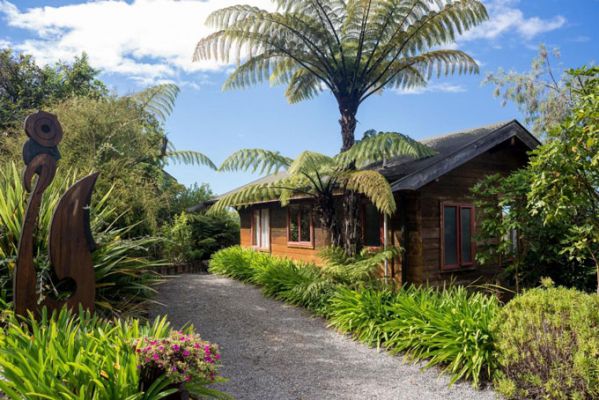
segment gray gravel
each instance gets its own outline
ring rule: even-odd
[[[491,390],[477,391],[467,383],[460,383],[448,388],[448,377],[439,375],[438,369],[421,370],[421,365],[405,364],[402,359],[360,344],[326,327],[326,321],[311,315],[304,310],[265,298],[256,287],[213,275],[184,275],[173,279],[161,287],[159,301],[165,305],[153,309],[153,315],[167,313],[172,323],[178,327],[191,321],[203,338],[220,344],[224,364],[222,374],[231,380],[219,388],[240,399],[272,400],[343,399],[394,399],[443,400],[498,399]]]

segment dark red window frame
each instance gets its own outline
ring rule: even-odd
[[[442,202],[440,209],[440,240],[441,244],[440,248],[441,258],[441,269],[446,270],[454,270],[462,268],[474,267],[474,262],[476,250],[476,245],[474,240],[475,220],[475,208],[472,204],[464,203]],[[456,208],[456,241],[456,246],[457,264],[446,264],[445,255],[445,208]],[[462,210],[470,210],[470,254],[469,261],[464,261],[464,255],[462,251],[462,238],[463,234],[462,225]]]
[[[313,216],[310,210],[306,206],[294,205],[288,207],[287,214],[287,239],[288,247],[301,247],[314,248],[314,229]],[[309,220],[310,240],[308,241],[301,241],[302,234],[301,229],[301,219],[303,214],[304,216],[307,212]],[[292,210],[298,210],[296,224],[298,228],[298,241],[291,241],[291,216]]]

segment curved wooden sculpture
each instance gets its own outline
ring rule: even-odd
[[[29,311],[36,313],[40,306],[46,306],[52,310],[66,305],[70,308],[75,308],[80,304],[86,309],[93,311],[95,295],[95,277],[91,254],[95,247],[90,228],[89,213],[89,206],[93,190],[98,174],[92,174],[75,183],[61,198],[52,218],[49,240],[49,252],[51,267],[59,280],[71,280],[76,286],[71,296],[65,302],[46,297],[40,304],[36,290],[36,272],[34,262],[34,233],[39,215],[42,195],[54,178],[60,154],[57,146],[63,135],[62,129],[55,115],[40,111],[29,116],[25,123],[25,131],[29,138],[23,149],[23,158],[26,165],[24,176],[24,185],[26,190],[31,193],[23,224],[14,279],[14,300],[16,314],[25,315]],[[33,189],[32,183],[34,175],[39,176]]]

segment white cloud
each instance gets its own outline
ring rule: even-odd
[[[102,0],[57,7],[42,7],[20,10],[12,3],[6,0],[0,0],[0,13],[4,14],[8,25],[30,31],[34,37],[19,43],[13,43],[13,47],[33,55],[39,63],[46,64],[61,60],[68,60],[85,51],[89,56],[92,65],[109,73],[120,73],[144,81],[171,79],[182,73],[220,70],[224,66],[214,61],[191,62],[197,41],[213,31],[203,24],[208,15],[216,9],[239,3],[239,0],[135,0],[128,2],[121,0]],[[271,0],[244,0],[245,3],[264,8],[272,8]]]
[[[565,16],[557,15],[549,19],[544,19],[534,16],[527,18],[521,10],[516,7],[518,0],[489,0],[486,4],[489,15],[489,20],[471,30],[466,32],[460,37],[460,41],[466,41],[478,39],[495,39],[504,34],[511,33],[516,33],[524,39],[529,40],[540,34],[561,28],[566,22]]]
[[[274,8],[272,0],[82,0],[77,4],[55,7],[38,7],[27,9],[18,9],[16,1],[0,0],[0,14],[10,26],[28,31],[31,37],[23,41],[11,43],[13,48],[33,55],[41,65],[69,59],[84,52],[88,54],[92,65],[108,73],[122,74],[144,84],[165,80],[175,80],[183,84],[186,78],[183,74],[225,70],[230,67],[214,61],[191,62],[196,42],[213,31],[204,25],[207,15],[217,9],[239,3],[244,3],[268,9]],[[514,33],[526,39],[530,39],[541,33],[560,28],[565,22],[565,18],[559,15],[545,20],[535,16],[527,17],[517,7],[518,0],[489,0],[487,4],[490,15],[490,20],[463,35],[458,42],[480,39],[494,39],[505,34]],[[449,87],[437,88],[443,91],[451,91]],[[0,46],[9,45],[0,39]]]
[[[446,83],[433,83],[426,86],[408,89],[394,89],[395,93],[403,95],[417,95],[421,94],[438,92],[449,93],[459,93],[467,91],[463,86],[454,84]]]

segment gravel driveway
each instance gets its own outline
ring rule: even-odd
[[[448,377],[440,376],[437,369],[421,371],[421,365],[404,364],[401,357],[393,357],[384,352],[369,348],[327,328],[325,320],[310,315],[307,311],[265,298],[256,287],[213,275],[184,275],[172,279],[161,287],[159,299],[164,305],[153,309],[154,314],[168,313],[171,322],[177,326],[191,321],[203,338],[220,344],[224,364],[223,375],[231,380],[220,388],[239,399],[271,400],[382,399],[446,400],[497,399],[491,390],[477,391],[467,383],[460,383],[448,388]]]

